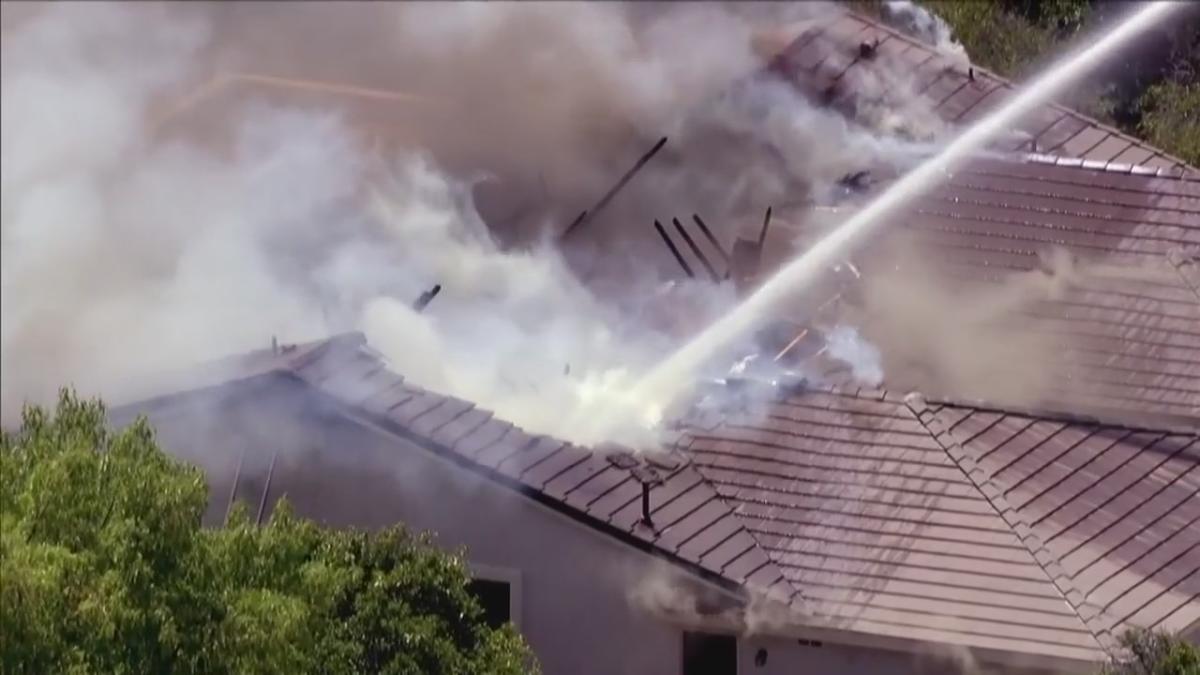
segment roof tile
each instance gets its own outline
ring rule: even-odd
[[[414,420],[432,411],[448,401],[444,397],[425,391],[420,391],[405,402],[391,409],[387,414],[393,422],[406,427]]]
[[[1192,507],[1198,487],[1185,482],[1200,459],[1184,454],[1196,441],[1196,436],[1140,432],[1082,422],[1023,424],[1023,418],[989,426],[986,434],[970,414],[954,433],[969,455],[986,458],[987,480],[1015,497],[1020,532],[1026,522],[1039,542],[1035,556],[1046,572],[1060,584],[1079,615],[1095,630],[1107,631],[1126,619],[1136,625],[1154,626],[1180,603],[1165,589],[1187,581],[1200,567],[1200,562],[1180,564],[1192,546],[1200,547],[1200,534],[1183,534],[1193,519],[1200,521],[1200,505]],[[1049,424],[1063,426],[1048,435]],[[1088,608],[1097,604],[1103,611]]]
[[[457,450],[457,442],[489,422],[492,418],[492,413],[475,408],[471,408],[462,414],[452,419],[433,432],[431,436],[432,440],[453,448]]]
[[[590,456],[573,464],[545,483],[542,489],[545,493],[561,500],[577,503],[582,507],[586,505],[587,500],[578,501],[572,493],[575,489],[588,482],[593,478],[605,473],[613,474],[619,470],[613,468],[606,462],[595,456]]]
[[[532,443],[523,444],[514,452],[506,457],[496,465],[502,473],[515,477],[519,477],[531,466],[544,460],[564,447],[566,443],[548,437],[540,436]],[[508,436],[505,437],[505,444],[507,445]]]
[[[405,424],[411,430],[428,438],[436,431],[467,413],[474,408],[472,403],[447,397],[442,397],[441,403],[406,420]]]
[[[500,439],[480,450],[475,457],[475,461],[484,466],[498,468],[505,465],[508,460],[516,461],[520,453],[530,449],[537,443],[541,441],[541,437],[533,436],[516,427],[510,427]]]
[[[571,468],[590,459],[594,459],[588,451],[569,444],[564,444],[556,451],[548,454],[539,460],[526,465],[520,475],[521,479],[532,486],[543,488],[549,481]]]
[[[611,518],[615,513],[623,508],[640,500],[641,490],[641,484],[630,477],[628,477],[607,493],[601,495],[588,504],[589,511],[602,518]]]
[[[455,450],[468,457],[475,458],[483,451],[500,442],[514,427],[509,423],[490,417],[482,424],[454,442]]]

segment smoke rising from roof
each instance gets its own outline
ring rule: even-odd
[[[710,321],[734,300],[731,288],[684,283],[663,287],[668,264],[648,224],[654,219],[703,212],[726,244],[735,236],[741,209],[820,192],[851,168],[875,161],[910,161],[920,147],[877,137],[872,129],[810,104],[790,88],[752,74],[762,66],[755,29],[835,12],[826,4],[705,5],[382,3],[377,5],[241,3],[144,4],[58,3],[25,10],[5,5],[3,57],[3,412],[8,420],[24,400],[45,401],[64,383],[99,394],[132,377],[267,345],[271,338],[298,342],[361,326],[403,374],[436,390],[466,398],[534,430],[584,442],[573,422],[598,401],[616,397],[633,372],[649,366],[683,332]],[[309,90],[287,96],[249,87],[201,89],[216,73],[248,72],[402,91],[428,103],[372,109]],[[600,194],[659,134],[672,135],[666,156],[656,159],[589,228],[590,234],[563,258],[549,237]],[[413,312],[411,301],[437,282],[444,290],[423,313]]]
[[[882,6],[882,17],[891,25],[937,49],[942,52],[960,59],[965,63],[970,61],[963,45],[953,38],[952,31],[947,22],[928,9],[915,4],[910,0],[886,0]]]

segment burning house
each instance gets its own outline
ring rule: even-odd
[[[610,354],[662,355],[652,349],[622,351],[625,333],[600,331],[634,312],[675,343],[698,332],[727,306],[714,297],[742,298],[932,153],[945,132],[980,119],[1007,99],[1014,85],[914,38],[851,12],[805,20],[768,39],[767,65],[745,74],[753,126],[713,102],[714,115],[622,144],[588,181],[498,164],[488,167],[521,189],[474,184],[482,218],[504,245],[530,245],[529,222],[559,222],[552,241],[569,263],[546,263],[538,283],[508,284],[504,272],[535,261],[532,247],[502,259],[495,243],[455,230],[446,260],[432,260],[431,228],[409,227],[414,274],[399,285],[388,340],[376,340],[371,327],[314,340],[263,338],[264,348],[158,381],[112,413],[117,424],[146,413],[167,449],[205,469],[213,496],[205,519],[218,525],[239,500],[262,522],[284,496],[298,513],[336,527],[378,527],[399,521],[436,532],[441,545],[464,546],[490,619],[516,623],[548,673],[1087,673],[1116,652],[1119,632],[1133,625],[1200,637],[1200,170],[1060,105],[1042,105],[1001,139],[893,214],[885,232],[857,245],[691,384],[687,399],[666,411],[649,443],[576,434],[627,380],[600,381],[581,359]],[[244,89],[341,100],[354,125],[401,146],[446,112],[428,95],[247,73],[220,77],[177,107],[162,109],[160,135],[222,136],[222,117],[188,113]],[[797,157],[826,146],[787,147],[775,104],[798,99],[858,149],[796,168]],[[529,315],[588,348],[561,352],[500,327],[496,314]],[[548,287],[563,308],[619,297],[624,304],[580,328],[539,314]],[[700,155],[714,163],[697,193],[737,193],[679,203],[669,167],[686,167]],[[474,355],[454,372],[436,372],[435,329]],[[472,201],[417,173],[409,202]],[[743,155],[717,156],[748,138],[762,146],[761,167],[738,167]],[[649,284],[616,284],[639,264],[662,272]],[[449,135],[440,158],[453,166],[465,141]],[[382,273],[353,291],[365,295],[393,280]],[[703,128],[728,134],[705,156]],[[484,371],[500,373],[488,388],[467,377]],[[290,234],[270,241],[286,251],[301,245]],[[361,198],[356,186],[335,194],[343,202]],[[304,233],[320,245],[337,232]],[[413,206],[425,222],[445,215]]]

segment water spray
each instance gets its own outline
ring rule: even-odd
[[[645,420],[658,420],[664,409],[690,388],[698,370],[732,342],[755,329],[783,302],[812,283],[817,275],[841,257],[852,243],[883,223],[901,207],[950,174],[960,163],[1010,127],[1023,115],[1043,104],[1120,46],[1166,17],[1168,13],[1185,3],[1160,0],[1138,10],[1105,36],[1065,59],[1035,80],[1004,105],[966,129],[939,153],[910,171],[800,256],[788,263],[728,315],[714,323],[655,368],[629,392],[630,400],[645,410]],[[598,425],[613,426],[617,422],[609,417],[595,420]]]

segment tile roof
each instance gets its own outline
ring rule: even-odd
[[[1061,293],[1009,314],[1009,320],[1020,319],[1057,347],[1039,367],[1054,373],[1056,382],[1042,401],[1053,408],[1103,411],[1107,415],[1170,414],[1200,419],[1200,266],[1195,263],[1200,246],[1200,180],[1052,164],[1044,161],[978,158],[898,212],[891,225],[852,255],[865,278],[890,268],[889,253],[899,237],[918,246],[922,262],[967,289],[992,288],[1019,273],[1046,271],[1047,256],[1058,248],[1099,273],[1063,288]],[[767,258],[781,262],[819,235],[819,225],[800,225],[768,242]],[[890,382],[892,389],[914,386],[912,382]],[[948,391],[943,394],[962,397],[968,392]]]
[[[931,433],[988,497],[994,507],[1037,555],[1053,563],[1047,568],[1071,603],[1095,633],[1111,635],[1119,625],[1128,624],[1180,631],[1200,618],[1200,441],[1196,432],[1151,430],[1008,413],[917,400],[913,407]]]
[[[846,630],[1002,650],[1093,660],[1103,656],[1094,637],[1052,584],[1033,555],[900,398],[888,393],[810,391],[793,395],[773,406],[765,418],[729,418],[710,429],[691,429],[686,447],[700,473],[708,476],[810,610]]]
[[[965,281],[993,282],[1005,274],[1038,270],[1040,255],[1057,246],[1079,259],[1123,270],[1114,281],[1080,284],[1028,311],[1038,319],[1038,328],[1061,336],[1064,352],[1048,365],[1075,387],[1057,392],[1053,398],[1078,407],[1159,412],[1200,417],[1200,301],[1173,264],[1168,254],[1200,245],[1200,181],[1115,175],[1100,171],[985,159],[956,174],[912,210],[904,222],[944,255],[938,258]]]
[[[968,74],[966,65],[924,43],[859,14],[847,12],[832,20],[807,27],[778,58],[777,66],[788,73],[810,93],[819,93],[825,102],[851,104],[860,93],[871,99],[885,99],[888,95],[913,92],[924,98],[941,120],[953,124],[969,124],[981,118],[1015,90],[1014,84],[980,67],[973,67],[973,80]],[[1087,159],[1104,164],[1142,165],[1180,175],[1200,177],[1200,171],[1177,158],[1059,104],[1045,104],[1028,115],[1019,126],[1022,133],[998,144],[999,149]],[[863,58],[859,52],[861,43],[877,43],[875,58]]]
[[[230,374],[238,363],[249,377],[282,372],[341,402],[349,414],[428,449],[598,529],[733,588],[755,588],[787,601],[804,624],[886,639],[959,645],[997,653],[1083,664],[1103,658],[1110,634],[1120,623],[1182,627],[1200,616],[1197,588],[1197,450],[1195,431],[1153,432],[1078,422],[1062,422],[953,404],[934,404],[877,390],[807,390],[779,399],[763,417],[730,414],[681,420],[676,442],[661,454],[636,457],[614,448],[587,449],[526,432],[464,401],[426,391],[392,372],[354,333],[276,353],[268,351],[225,362],[221,371]],[[642,521],[643,485],[647,486],[652,527]]]

